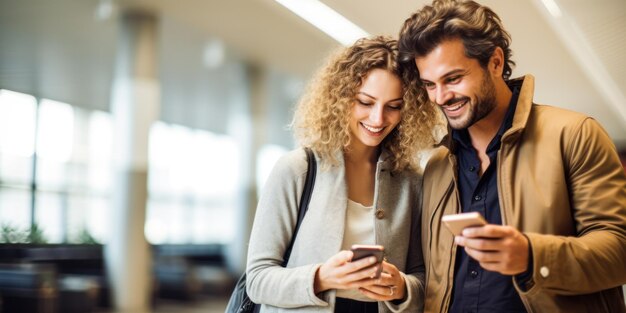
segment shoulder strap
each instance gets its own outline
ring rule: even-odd
[[[311,149],[307,147],[304,149],[306,153],[307,157],[308,163],[307,173],[305,183],[301,197],[299,206],[298,211],[298,219],[294,229],[294,232],[289,245],[284,254],[282,267],[284,267],[287,265],[298,231],[306,213],[308,208],[315,182],[317,167],[315,157]]]

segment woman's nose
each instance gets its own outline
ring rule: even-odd
[[[384,109],[382,105],[377,104],[372,107],[369,118],[371,122],[375,124],[375,126],[382,124],[384,117]]]

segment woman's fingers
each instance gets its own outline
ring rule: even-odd
[[[406,290],[404,278],[399,270],[392,264],[385,262],[382,263],[383,268],[383,272],[380,277],[381,278],[376,279],[375,284],[364,286],[359,289],[363,294],[372,299],[379,301],[385,301],[399,299],[403,299],[405,296]]]
[[[376,264],[377,261],[375,257],[368,257],[351,262],[354,253],[350,251],[341,251],[331,257],[321,266],[316,274],[316,285],[320,291],[331,289],[351,289],[373,284],[376,279],[374,278],[380,270],[380,264]]]
[[[328,258],[327,264],[338,267],[348,262],[352,259],[353,255],[353,251],[343,250],[334,255],[329,259]]]
[[[375,276],[379,271],[378,267],[381,265],[374,265],[351,273],[344,276],[342,279],[343,282],[347,288],[357,288],[363,286],[375,284],[379,278],[375,278]]]

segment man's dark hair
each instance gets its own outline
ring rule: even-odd
[[[407,81],[419,83],[419,73],[415,64],[415,58],[424,57],[443,41],[455,39],[459,39],[463,41],[466,57],[477,59],[480,65],[485,68],[496,47],[502,48],[504,55],[504,66],[503,77],[506,81],[512,73],[512,67],[516,64],[510,59],[512,53],[509,47],[511,39],[507,31],[503,28],[500,18],[489,8],[473,1],[451,0],[434,0],[432,5],[424,7],[413,14],[405,21],[401,30],[398,43],[402,75]]]

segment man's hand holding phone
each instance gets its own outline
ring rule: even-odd
[[[466,253],[471,257],[480,263],[481,267],[487,270],[498,272],[504,275],[515,275],[523,272],[528,269],[529,247],[529,243],[527,238],[523,234],[513,227],[489,224],[476,212],[444,216],[442,220],[445,224],[455,235],[455,243],[465,248]]]

